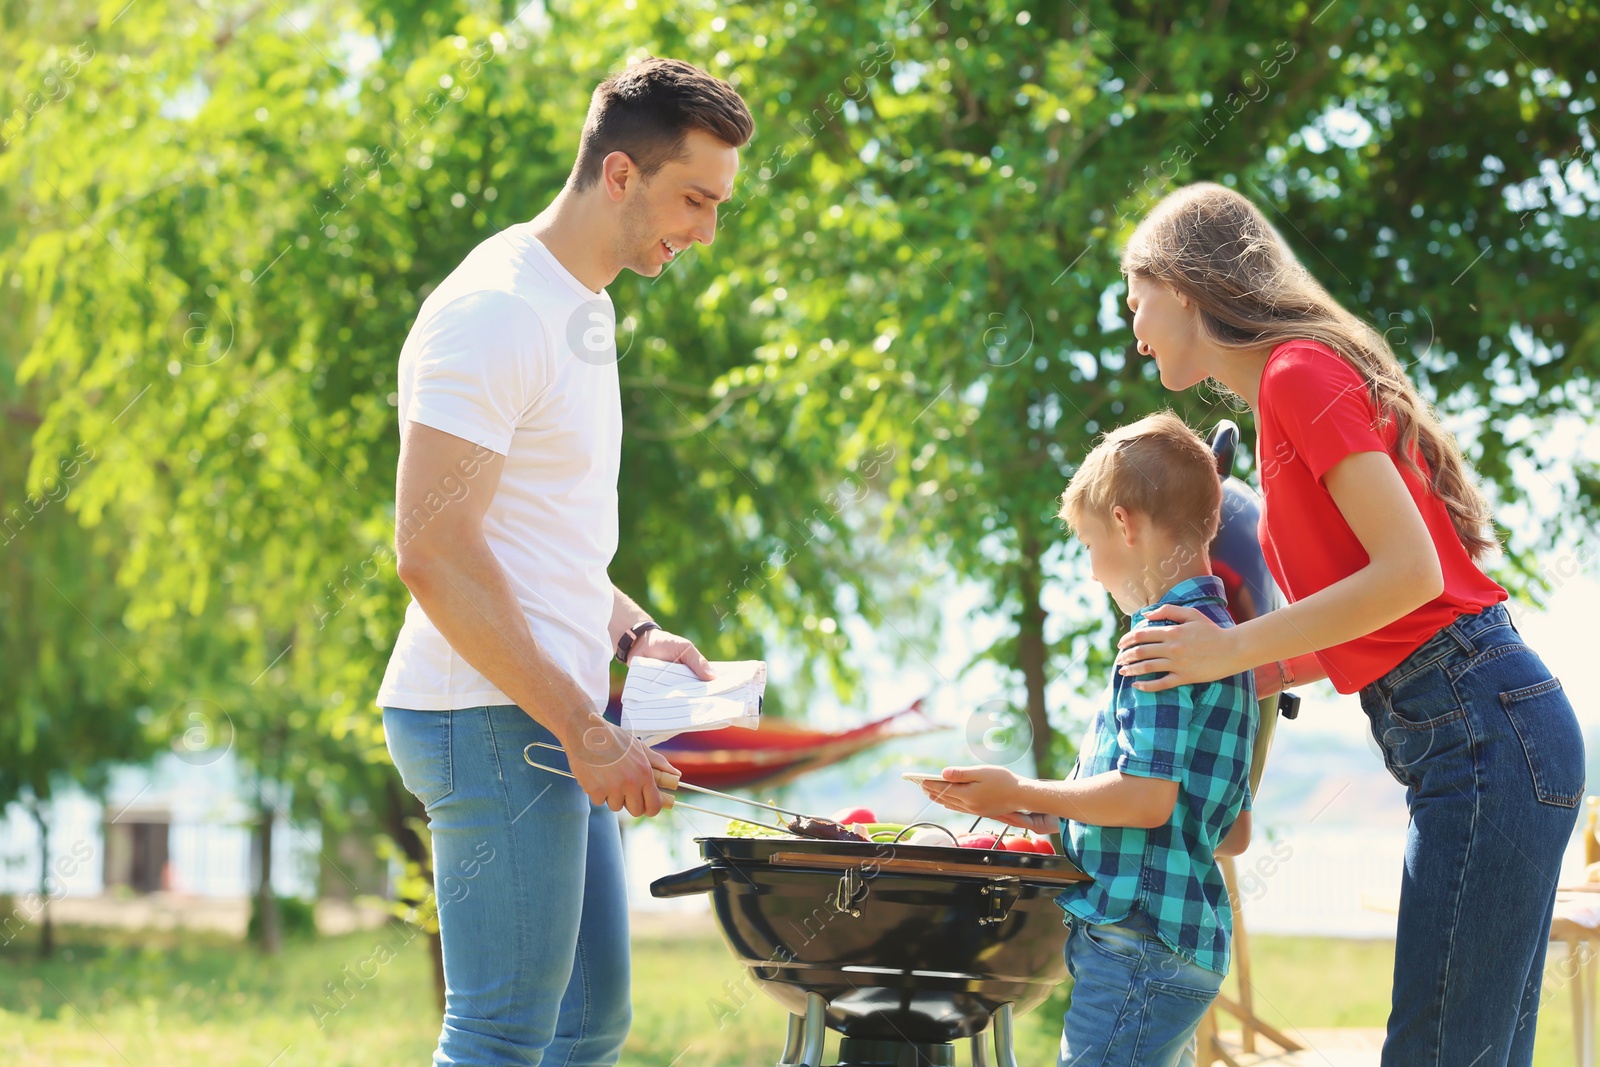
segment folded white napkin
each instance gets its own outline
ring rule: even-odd
[[[758,725],[766,681],[766,664],[761,661],[732,661],[711,663],[716,677],[708,681],[698,678],[691,669],[679,663],[639,656],[631,659],[621,701],[621,726],[651,746],[680,733],[717,729],[732,726],[755,729]]]

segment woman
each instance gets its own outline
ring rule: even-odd
[[[1261,213],[1246,198],[1216,184],[1182,188],[1159,203],[1131,238],[1122,260],[1139,352],[1155,359],[1163,386],[1178,391],[1212,378],[1247,402],[1257,418],[1257,459],[1264,500],[1260,534],[1267,561],[1289,604],[1229,630],[1187,607],[1161,606],[1149,615],[1177,625],[1139,629],[1123,639],[1117,663],[1147,691],[1215,679],[1255,667],[1261,694],[1326,676],[1342,694],[1357,692],[1390,772],[1406,787],[1410,819],[1397,934],[1393,997],[1382,1063],[1391,1067],[1486,1067],[1531,1064],[1541,978],[1558,873],[1584,787],[1583,738],[1561,685],[1519,636],[1503,604],[1508,594],[1477,565],[1496,546],[1488,509],[1455,442],[1414,389],[1380,333],[1342,308],[1299,264]]]

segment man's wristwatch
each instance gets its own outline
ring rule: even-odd
[[[653,621],[646,620],[624,631],[618,640],[617,651],[615,657],[618,662],[626,665],[632,648],[638,638],[648,631],[660,629],[660,625]]]

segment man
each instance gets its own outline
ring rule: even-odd
[[[401,451],[397,482],[398,573],[413,595],[379,694],[389,750],[407,788],[424,803],[430,819],[447,995],[435,1065],[614,1065],[631,1021],[626,897],[616,810],[652,817],[663,807],[654,774],[672,765],[604,719],[609,659],[641,655],[682,662],[709,678],[709,664],[688,640],[663,631],[606,577],[618,538],[617,483],[622,428],[612,305],[604,289],[624,268],[652,277],[696,242],[709,244],[754,125],[745,103],[728,84],[678,60],[647,59],[604,81],[593,95],[575,165],[563,190],[540,215],[483,241],[425,301],[400,356]],[[541,763],[570,769],[576,781],[528,768],[521,753],[534,740],[562,746],[567,755],[540,749]]]

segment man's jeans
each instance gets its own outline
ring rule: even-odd
[[[1497,604],[1478,615],[1463,616],[1431,638],[1388,674],[1361,691],[1361,703],[1390,772],[1406,787],[1410,818],[1401,893],[1391,1014],[1382,1060],[1385,1067],[1515,1067],[1531,1065],[1541,982],[1557,879],[1584,789],[1585,761],[1582,734],[1561,685],[1517,633],[1504,607]]]
[[[387,747],[407,789],[425,805],[430,821],[447,994],[445,1016],[433,1064],[467,1067],[583,1067],[615,1064],[631,1022],[627,906],[620,837],[615,813],[592,804],[573,780],[531,768],[522,757],[529,742],[557,743],[552,734],[514,705],[448,711],[383,710]],[[536,760],[566,770],[564,753],[540,749]]]
[[[1137,912],[1118,924],[1090,924],[1069,916],[1066,962],[1074,981],[1069,1008],[1065,1014],[1058,1067],[1191,1067],[1195,1060],[1194,1031],[1219,991],[1223,976],[1179,957],[1159,939],[1149,918]]]

